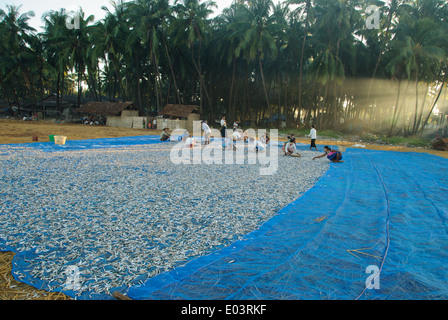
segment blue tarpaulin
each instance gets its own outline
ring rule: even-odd
[[[146,135],[144,136],[136,136],[113,138],[90,139],[78,140],[66,140],[65,144],[56,144],[52,142],[41,142],[22,144],[14,144],[14,146],[25,146],[35,148],[39,150],[48,152],[61,151],[67,151],[82,150],[104,148],[117,148],[130,146],[135,145],[143,145],[147,144],[160,143],[160,137],[155,135]]]
[[[392,152],[356,149],[348,149],[344,154],[345,163],[333,164],[316,185],[256,230],[225,248],[191,261],[170,271],[146,280],[143,284],[130,287],[126,293],[133,299],[375,299],[448,299],[448,269],[444,268],[448,261],[448,159],[422,153],[406,152]],[[160,142],[158,135],[134,137],[69,141],[64,145],[56,145],[52,143],[34,143],[25,145],[46,152],[98,148],[122,147]],[[35,254],[33,250],[15,255],[14,273],[18,273]],[[33,284],[42,282],[27,274],[24,282]],[[307,150],[310,146],[297,144],[300,150]],[[3,246],[0,238],[0,250],[15,250]],[[323,158],[314,161],[329,161]],[[24,145],[14,145],[17,149]],[[125,288],[119,288],[124,293]]]
[[[127,293],[133,299],[370,299],[448,299],[448,269],[444,267],[448,262],[448,200],[448,159],[427,154],[378,151],[358,149],[347,149],[344,163],[334,164],[315,186],[294,202],[284,208],[273,218],[241,240],[224,249],[152,278],[141,285],[130,288]]]

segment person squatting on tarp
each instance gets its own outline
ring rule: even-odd
[[[161,141],[168,141],[168,140],[170,137],[170,133],[168,132],[169,128],[164,128],[161,133],[160,138]]]
[[[340,151],[329,148],[331,147],[325,146],[324,147],[324,151],[325,153],[319,156],[314,157],[313,160],[318,159],[316,158],[321,158],[325,156],[331,161],[335,163],[343,162],[342,159],[342,154]]]
[[[300,153],[298,153],[296,147],[295,140],[291,139],[285,143],[282,147],[282,150],[286,156],[291,155],[289,156],[301,157]]]

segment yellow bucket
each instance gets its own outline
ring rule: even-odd
[[[65,145],[65,143],[67,138],[68,137],[64,136],[55,135],[54,138],[55,144],[64,145]]]

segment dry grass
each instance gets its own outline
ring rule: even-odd
[[[15,253],[7,251],[9,252],[0,252],[0,300],[71,300],[71,298],[59,292],[48,292],[44,290],[41,290],[31,286],[15,280],[11,274],[12,268],[12,261]]]

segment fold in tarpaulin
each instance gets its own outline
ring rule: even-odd
[[[421,153],[409,153],[355,149],[348,149],[344,154],[344,163],[334,164],[315,186],[294,202],[284,208],[274,217],[240,241],[212,254],[191,261],[183,266],[149,279],[141,285],[130,287],[127,294],[134,299],[299,299],[448,299],[448,222],[448,159]]]

